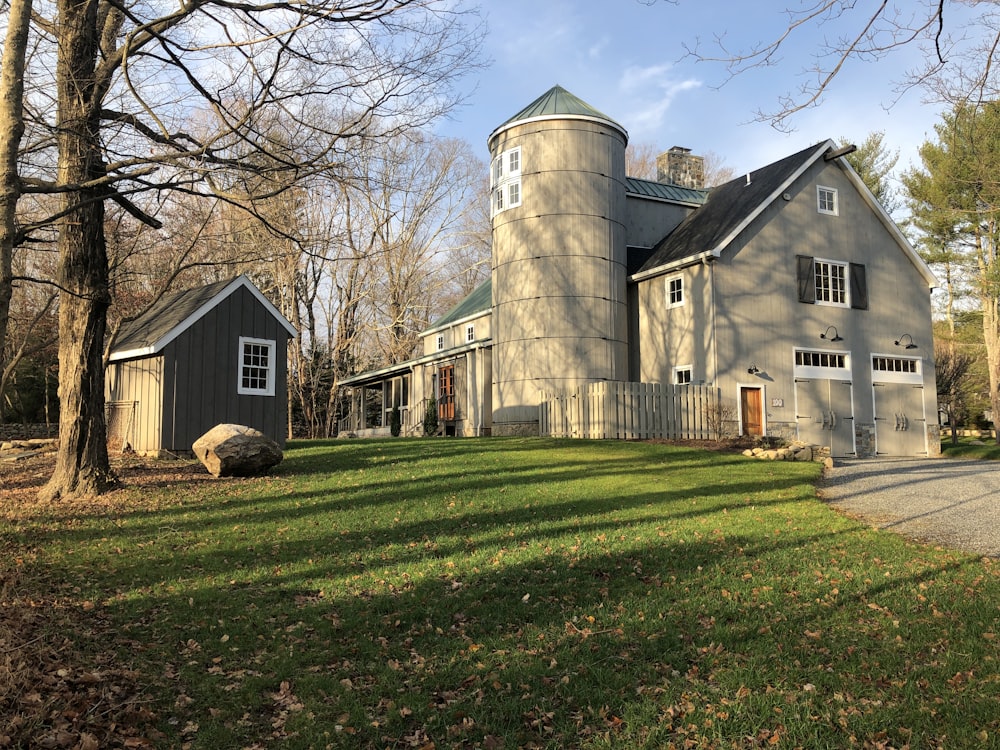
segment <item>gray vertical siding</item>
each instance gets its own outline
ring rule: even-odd
[[[164,401],[165,440],[172,450],[189,450],[195,440],[216,424],[226,422],[241,424],[256,428],[284,446],[286,435],[286,392],[287,332],[256,300],[248,290],[240,288],[214,308],[182,335],[164,349],[164,359],[176,367],[176,380],[168,374],[167,381],[171,384]],[[275,340],[276,376],[274,396],[241,395],[237,393],[239,369],[239,340],[241,336]]]
[[[256,299],[247,289],[240,287],[165,347],[160,356],[114,363],[109,367],[108,400],[138,400],[140,417],[136,432],[136,451],[190,451],[194,441],[216,424],[227,422],[246,425],[262,431],[283,446],[287,429],[287,331]],[[275,396],[238,395],[239,370],[239,340],[241,336],[275,341]]]
[[[692,363],[711,379],[715,352],[718,357],[716,382],[724,397],[735,403],[740,385],[763,386],[768,433],[794,435],[799,429],[793,353],[796,347],[849,354],[854,405],[834,411],[852,408],[855,426],[874,425],[872,354],[921,358],[926,412],[932,420],[936,414],[930,296],[926,280],[837,164],[818,161],[787,191],[788,199],[779,198],[729,245],[707,275],[700,265],[683,271],[690,293],[686,309],[667,310],[663,275],[639,283],[643,380],[669,382],[674,366]],[[845,263],[860,263],[865,265],[869,304],[866,310],[799,302],[796,276],[796,254]],[[817,213],[816,185],[836,188],[839,200],[839,216]],[[892,343],[904,333],[909,333],[920,348],[906,351]],[[828,326],[835,326],[842,342],[819,338]],[[703,336],[707,328],[715,329],[716,343]],[[755,365],[761,373],[748,374],[748,366]]]

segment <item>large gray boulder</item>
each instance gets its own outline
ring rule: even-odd
[[[210,473],[217,477],[240,476],[257,476],[265,474],[270,468],[281,462],[283,454],[277,443],[256,429],[246,426],[231,424],[219,424],[197,439],[192,446],[193,452],[206,467]]]

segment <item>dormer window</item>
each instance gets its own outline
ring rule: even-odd
[[[466,328],[466,342],[475,342],[475,324],[469,324]]]
[[[517,147],[500,153],[493,160],[491,170],[492,213],[495,215],[503,211],[521,205],[521,148]]]
[[[444,350],[444,334],[439,334],[436,338],[436,347],[438,351]]]

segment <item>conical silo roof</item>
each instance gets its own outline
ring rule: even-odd
[[[601,122],[621,132],[627,141],[627,131],[619,123],[562,87],[555,85],[497,128],[490,134],[489,141],[502,131],[514,125],[535,120],[554,119],[583,119]]]

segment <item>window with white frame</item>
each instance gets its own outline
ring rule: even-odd
[[[692,375],[692,368],[689,364],[685,366],[681,366],[673,368],[673,380],[674,384],[691,384],[693,380]]]
[[[679,275],[666,278],[666,291],[668,307],[677,307],[684,305],[684,290],[683,277]]]
[[[848,353],[822,350],[795,349],[794,354],[794,377],[821,379],[833,379],[837,378],[850,379],[851,369],[850,355]]]
[[[922,366],[920,358],[899,357],[886,355],[872,354],[872,382],[890,382],[920,384],[923,382]]]
[[[241,395],[252,395],[275,396],[276,344],[275,340],[269,340],[244,337],[239,337],[239,376],[237,392]]]
[[[817,259],[814,262],[815,286],[815,304],[823,304],[848,307],[847,264]]]
[[[439,334],[436,339],[436,347],[438,351],[443,350],[444,348],[444,344],[445,338],[443,334]]]
[[[811,304],[820,304],[847,307],[858,310],[867,310],[869,306],[865,264],[837,261],[815,258],[808,256],[796,255],[796,271],[799,302]]]
[[[466,327],[466,342],[475,342],[475,324],[468,324]]]
[[[836,189],[822,186],[817,186],[817,208],[819,213],[830,215],[838,215],[839,211],[838,200],[838,193]]]
[[[498,154],[493,160],[491,170],[491,177],[492,211],[494,215],[503,211],[521,205],[521,147],[517,147]]]

